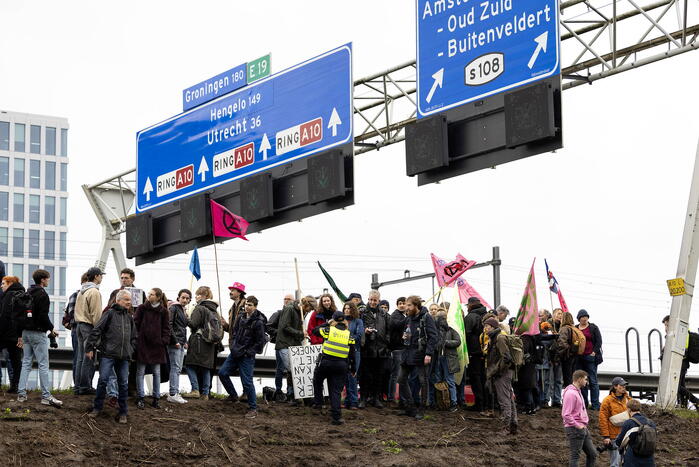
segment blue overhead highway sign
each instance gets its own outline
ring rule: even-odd
[[[246,87],[169,119],[137,133],[137,211],[141,212],[231,181],[239,179],[272,167],[353,141],[352,72],[352,44],[347,44],[281,72],[255,82]]]
[[[525,84],[560,73],[558,18],[558,0],[489,0],[479,1],[457,0],[416,0],[417,44],[417,81],[418,117],[424,117]]]

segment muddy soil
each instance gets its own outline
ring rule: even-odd
[[[119,425],[114,421],[115,409],[107,408],[99,418],[92,420],[85,415],[91,401],[90,396],[57,395],[64,401],[64,408],[58,409],[40,405],[40,394],[31,393],[28,403],[18,404],[10,394],[0,393],[0,461],[2,465],[30,466],[51,465],[224,465],[367,465],[556,466],[567,465],[567,446],[558,409],[545,409],[532,416],[520,415],[520,433],[515,436],[502,435],[499,421],[462,411],[456,413],[432,412],[422,421],[401,417],[392,409],[377,410],[343,411],[346,425],[338,427],[329,425],[329,416],[305,407],[294,408],[286,404],[260,404],[258,418],[251,420],[244,419],[246,405],[215,400],[203,401],[195,400],[185,405],[162,403],[163,409],[137,410],[131,399],[128,425]],[[699,466],[699,418],[689,419],[650,413],[659,428],[659,449],[656,456],[658,465]],[[597,433],[596,412],[591,412],[591,432]],[[608,455],[602,454],[597,465],[608,465]],[[601,444],[600,436],[595,436],[595,444]]]

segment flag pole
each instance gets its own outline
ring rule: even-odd
[[[218,261],[217,251],[216,244],[216,236],[212,228],[212,233],[213,243],[215,255],[215,265],[216,269],[217,283],[219,303],[219,309],[222,309],[221,293],[220,284],[220,279]]]

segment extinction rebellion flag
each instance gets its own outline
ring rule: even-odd
[[[230,212],[228,209],[212,200],[210,201],[213,235],[218,237],[241,238],[246,241],[249,240],[245,237],[249,224],[245,219]]]
[[[476,264],[476,262],[468,260],[458,253],[454,261],[448,262],[432,254],[431,255],[431,256],[435,273],[439,288],[443,288],[451,284],[470,268]]]

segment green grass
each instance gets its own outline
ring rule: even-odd
[[[397,442],[393,440],[389,440],[385,441],[381,441],[383,442],[381,443],[384,447],[384,451],[393,454],[398,454],[403,451],[402,450]]]
[[[699,419],[699,411],[684,409],[675,409],[672,413],[677,416],[682,418],[689,419]]]

